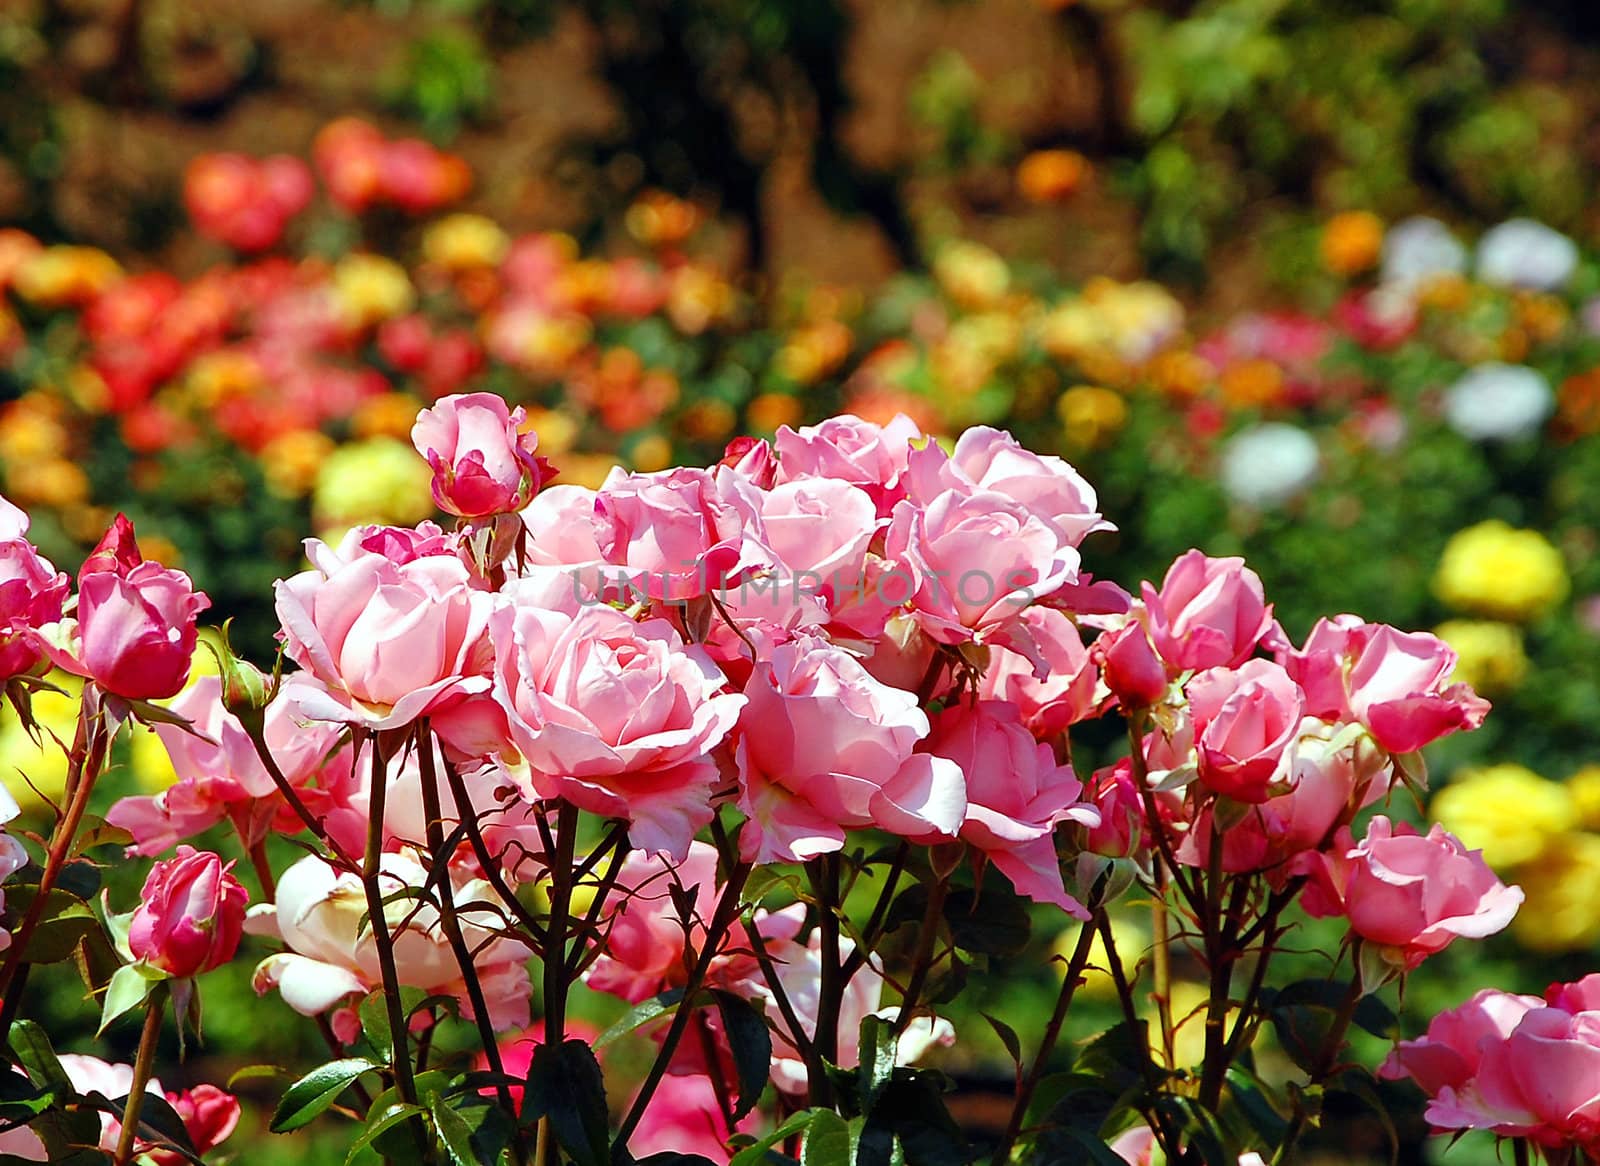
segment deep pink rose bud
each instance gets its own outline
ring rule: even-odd
[[[129,947],[135,957],[175,977],[186,978],[214,968],[230,960],[240,943],[248,892],[230,873],[233,863],[224,863],[217,854],[180,845],[174,858],[156,864],[147,879],[129,931]]]
[[[184,573],[141,558],[130,522],[121,514],[80,569],[76,620],[67,619],[41,630],[40,645],[54,664],[71,673],[91,679],[108,692],[129,699],[163,699],[177,694],[187,681],[197,641],[196,617],[211,604]]]
[[[479,518],[522,510],[554,472],[547,462],[535,454],[537,435],[519,432],[527,416],[520,406],[511,411],[503,399],[491,392],[446,396],[431,408],[421,412],[411,434],[414,446],[433,469],[432,494],[441,511],[467,518]]]
[[[1168,679],[1164,664],[1157,655],[1143,626],[1138,621],[1130,621],[1118,630],[1103,633],[1093,646],[1093,654],[1100,660],[1104,682],[1125,709],[1145,708],[1159,701],[1167,691]]]
[[[166,1093],[166,1099],[183,1122],[185,1130],[198,1153],[203,1155],[223,1142],[235,1131],[242,1110],[237,1097],[211,1084],[203,1083],[190,1090]],[[177,1152],[158,1148],[148,1151],[148,1159],[157,1166],[181,1166],[189,1160]]]

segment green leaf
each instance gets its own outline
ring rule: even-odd
[[[133,842],[133,836],[125,829],[111,825],[101,818],[91,815],[85,817],[74,840],[69,856],[75,859],[88,850],[104,845],[113,845],[124,847]]]
[[[673,1010],[683,998],[683,989],[673,989],[638,1003],[603,1032],[594,1042],[594,1049],[601,1049],[623,1036],[660,1018]]]
[[[80,943],[85,937],[99,930],[99,922],[90,906],[80,897],[58,887],[51,890],[47,897],[42,919],[30,937],[23,957],[26,963],[49,964],[70,959]],[[37,894],[37,885],[24,885],[16,887],[8,887],[6,892],[7,906],[19,916],[29,910]]]
[[[894,1029],[894,1023],[869,1013],[862,1021],[859,1032],[859,1051],[860,1059],[858,1069],[860,1108],[861,1114],[870,1114],[893,1075],[898,1042]]]
[[[801,1166],[844,1166],[855,1161],[855,1142],[859,1132],[859,1118],[852,1124],[832,1111],[818,1110],[807,1128],[801,1150]]]
[[[153,982],[142,974],[137,965],[124,965],[112,976],[103,998],[101,1020],[96,1035],[100,1037],[115,1020],[143,1004],[147,998]]]
[[[533,1052],[524,1099],[524,1118],[533,1119],[548,1115],[558,1142],[579,1166],[607,1166],[610,1157],[609,1122],[603,1076],[592,1049],[582,1040],[570,1039],[557,1046],[541,1045]]]
[[[1097,1134],[1076,1128],[1067,1128],[1062,1133],[1087,1156],[1076,1160],[1085,1163],[1091,1163],[1095,1166],[1126,1166],[1126,1161],[1109,1147]]]
[[[1006,1049],[1014,1064],[1020,1071],[1022,1067],[1022,1055],[1019,1037],[1010,1025],[987,1013],[982,1013],[984,1018],[995,1032]]]
[[[271,1078],[280,1078],[288,1076],[288,1072],[280,1066],[268,1064],[256,1064],[243,1067],[235,1071],[227,1080],[226,1087],[228,1091],[233,1092],[237,1084],[243,1081]]]
[[[430,1108],[440,1140],[444,1145],[454,1166],[480,1166],[480,1160],[472,1144],[472,1128],[461,1115],[435,1096],[430,1101]]]
[[[269,1128],[276,1133],[288,1132],[303,1126],[330,1107],[347,1088],[363,1074],[381,1067],[367,1058],[348,1058],[327,1063],[314,1069],[290,1086],[274,1112]]]
[[[736,1153],[731,1160],[729,1166],[765,1166],[768,1151],[794,1134],[805,1129],[817,1113],[826,1111],[809,1109],[792,1115],[774,1130]]]
[[[735,1123],[754,1108],[766,1085],[772,1061],[771,1033],[764,1018],[749,1001],[724,990],[716,990],[712,993],[717,1005],[725,1034],[729,1042],[736,1070],[739,1092],[733,1115]]]
[[[60,1088],[71,1094],[73,1090],[69,1080],[54,1051],[48,1036],[38,1024],[30,1020],[20,1019],[13,1023],[9,1039],[10,1045],[31,1080],[43,1087]]]
[[[370,1145],[382,1135],[411,1119],[426,1112],[421,1106],[402,1102],[393,1102],[383,1106],[381,1111],[369,1113],[367,1123],[362,1133],[353,1143],[345,1160],[346,1166],[351,1166],[361,1151]],[[379,1110],[375,1104],[374,1111]]]

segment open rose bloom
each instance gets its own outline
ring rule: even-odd
[[[369,526],[305,544],[307,568],[275,585],[281,667],[273,677],[219,649],[219,675],[189,680],[202,596],[181,573],[143,559],[126,521],[116,522],[70,586],[26,541],[26,516],[0,504],[0,659],[8,697],[25,702],[46,660],[88,681],[61,822],[78,821],[108,759],[101,696],[149,724],[177,779],[108,807],[132,857],[156,860],[136,908],[72,915],[109,921],[120,980],[90,984],[112,1024],[128,1013],[189,1024],[219,965],[248,958],[266,1024],[313,1020],[346,1078],[279,1111],[280,1127],[336,1100],[391,1157],[459,1132],[452,1121],[577,1161],[684,1153],[726,1163],[746,1137],[812,1164],[851,1140],[911,1163],[962,1138],[941,1097],[965,984],[1059,954],[1056,1023],[993,1017],[1018,1064],[1000,1162],[1074,1154],[1058,1138],[1104,1137],[1124,1161],[1189,1161],[1193,1109],[1229,1138],[1226,1160],[1254,1165],[1291,1149],[1235,1122],[1229,1070],[1276,1005],[1270,968],[1302,911],[1343,921],[1332,979],[1346,1001],[1289,1079],[1270,1081],[1290,1144],[1314,1116],[1303,1100],[1330,1086],[1359,999],[1445,950],[1504,929],[1523,899],[1453,836],[1369,812],[1418,771],[1417,750],[1482,722],[1488,704],[1452,677],[1456,657],[1439,638],[1336,615],[1296,644],[1278,623],[1260,577],[1240,559],[1185,551],[1154,581],[1127,590],[1092,574],[1106,520],[1092,485],[1071,466],[985,426],[940,442],[900,415],[883,424],[848,416],[734,442],[716,466],[612,473],[598,486],[554,485],[524,412],[488,392],[442,396],[411,432],[449,525]],[[1382,1074],[1418,1081],[1438,1129],[1485,1128],[1550,1147],[1600,1148],[1600,990],[1580,982],[1546,1000],[1482,993],[1394,1052]],[[1095,976],[1150,1038],[1114,1042],[1135,1070],[1102,1090],[1116,1111],[1069,1136],[1035,1089],[1066,1058],[1065,1025],[1075,993]],[[382,202],[384,139],[352,123],[323,143],[347,206]],[[170,1101],[201,1149],[227,1136],[238,1110],[215,1086],[197,1085]],[[40,946],[38,913],[23,912],[0,970],[0,996]],[[70,840],[47,837],[46,880],[71,897]],[[0,847],[0,872],[37,864],[20,830]],[[630,1013],[598,1039],[586,1022],[605,996]],[[521,248],[499,275],[520,280],[553,258]],[[585,1122],[529,1109],[560,1095]],[[402,325],[381,342],[402,360],[410,343]],[[174,1147],[138,1144],[163,1165]]]

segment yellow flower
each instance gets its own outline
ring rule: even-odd
[[[1504,522],[1493,518],[1455,533],[1446,545],[1433,581],[1434,593],[1451,607],[1497,618],[1517,621],[1530,619],[1546,613],[1568,595],[1569,581],[1561,553],[1537,531],[1514,529]]]
[[[1114,913],[1111,918],[1113,938],[1122,972],[1130,982],[1134,977],[1140,961],[1148,951],[1151,942],[1149,930],[1133,917]],[[1102,937],[1097,933],[1091,943],[1088,960],[1079,992],[1086,996],[1114,1000],[1116,989]],[[1071,927],[1061,933],[1053,945],[1052,954],[1064,961],[1069,959],[1078,942],[1079,928]]]
[[[800,424],[803,418],[803,409],[799,400],[795,397],[779,393],[764,393],[753,399],[747,408],[747,419],[751,430],[761,433],[775,433],[778,428],[786,425],[791,427]]]
[[[1518,880],[1526,899],[1511,924],[1512,934],[1527,948],[1541,952],[1575,951],[1591,947],[1600,939],[1600,836],[1586,833],[1570,833],[1552,839],[1539,861],[1518,872]]]
[[[279,496],[289,498],[303,497],[315,487],[323,464],[334,452],[336,445],[331,438],[317,430],[291,430],[272,439],[260,451],[259,458],[268,490]]]
[[[1449,681],[1468,683],[1478,693],[1491,696],[1514,690],[1523,680],[1529,667],[1521,630],[1513,625],[1497,621],[1453,620],[1439,625],[1433,632],[1457,653],[1458,661]]]
[[[1364,211],[1351,211],[1336,215],[1325,225],[1320,242],[1321,258],[1326,269],[1333,274],[1346,277],[1358,274],[1372,267],[1379,257],[1382,247],[1384,229],[1382,221],[1374,214]]]
[[[1056,408],[1069,444],[1084,448],[1093,448],[1107,443],[1127,422],[1127,407],[1123,397],[1115,391],[1097,386],[1081,385],[1067,389],[1058,400]]]
[[[368,398],[359,405],[351,419],[352,432],[359,438],[386,436],[409,442],[409,435],[422,408],[421,402],[410,394],[390,392]]]
[[[435,514],[431,492],[432,471],[410,446],[391,438],[382,437],[345,445],[330,455],[320,468],[313,496],[313,510],[319,526],[351,526],[367,523],[413,525]]]
[[[635,442],[630,452],[629,459],[634,469],[642,473],[652,473],[668,468],[672,463],[672,443],[665,437],[657,433],[645,435]]]
[[[85,302],[122,277],[122,268],[109,254],[96,248],[83,246],[56,245],[35,253],[21,264],[16,274],[13,286],[22,299],[48,307]]]
[[[1461,771],[1433,797],[1429,814],[1470,848],[1482,850],[1486,861],[1497,870],[1509,870],[1539,859],[1553,838],[1579,826],[1578,807],[1566,785],[1545,779],[1519,764],[1505,763]]]
[[[959,305],[975,311],[993,307],[1004,297],[1010,286],[1010,271],[1003,258],[982,244],[970,241],[956,241],[941,248],[934,261],[933,274],[940,287]]]
[[[523,432],[532,432],[537,435],[539,453],[552,457],[563,454],[572,449],[578,437],[581,426],[580,422],[569,414],[536,406],[529,406],[527,410],[527,421],[519,428]]]
[[[7,708],[0,720],[0,782],[24,810],[45,809],[47,799],[58,802],[64,790],[67,772],[67,757],[63,744],[73,740],[82,681],[57,672],[50,677],[51,682],[66,690],[65,695],[44,690],[36,692],[32,699],[33,714],[43,729],[41,743],[37,745]]]
[[[334,297],[353,327],[363,328],[408,311],[415,301],[415,292],[405,271],[399,264],[383,256],[364,253],[354,253],[342,257],[335,266],[332,279]]]
[[[1600,831],[1600,765],[1588,765],[1573,773],[1565,784],[1575,804],[1579,822],[1583,829]]]
[[[196,404],[209,409],[230,398],[248,396],[257,391],[263,384],[263,373],[254,355],[237,349],[224,349],[202,354],[190,365],[187,377],[187,387]]]
[[[452,271],[498,266],[511,246],[509,236],[498,224],[481,215],[458,213],[448,216],[430,225],[423,235],[422,252],[428,262]]]

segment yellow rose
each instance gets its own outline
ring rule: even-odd
[[[432,471],[410,446],[392,438],[380,437],[343,446],[330,455],[320,468],[313,496],[313,509],[319,526],[351,526],[367,523],[413,525],[432,516],[436,510],[431,494]]]
[[[1570,585],[1562,554],[1537,531],[1515,529],[1499,519],[1490,519],[1455,533],[1447,543],[1433,579],[1434,593],[1444,602],[1457,609],[1519,622],[1544,614],[1567,597]]]
[[[1567,786],[1545,779],[1519,764],[1508,763],[1461,771],[1433,797],[1429,814],[1471,848],[1482,850],[1486,861],[1497,870],[1516,868],[1540,858],[1551,839],[1579,826],[1578,807]]]
[[[1457,653],[1458,661],[1450,682],[1466,682],[1480,694],[1492,696],[1512,691],[1522,682],[1529,666],[1520,629],[1510,624],[1494,621],[1453,620],[1439,625],[1433,632]]]
[[[1571,833],[1551,839],[1540,860],[1518,872],[1518,882],[1526,897],[1511,926],[1512,933],[1526,948],[1541,952],[1573,951],[1592,947],[1600,938],[1600,836],[1586,833]]]

